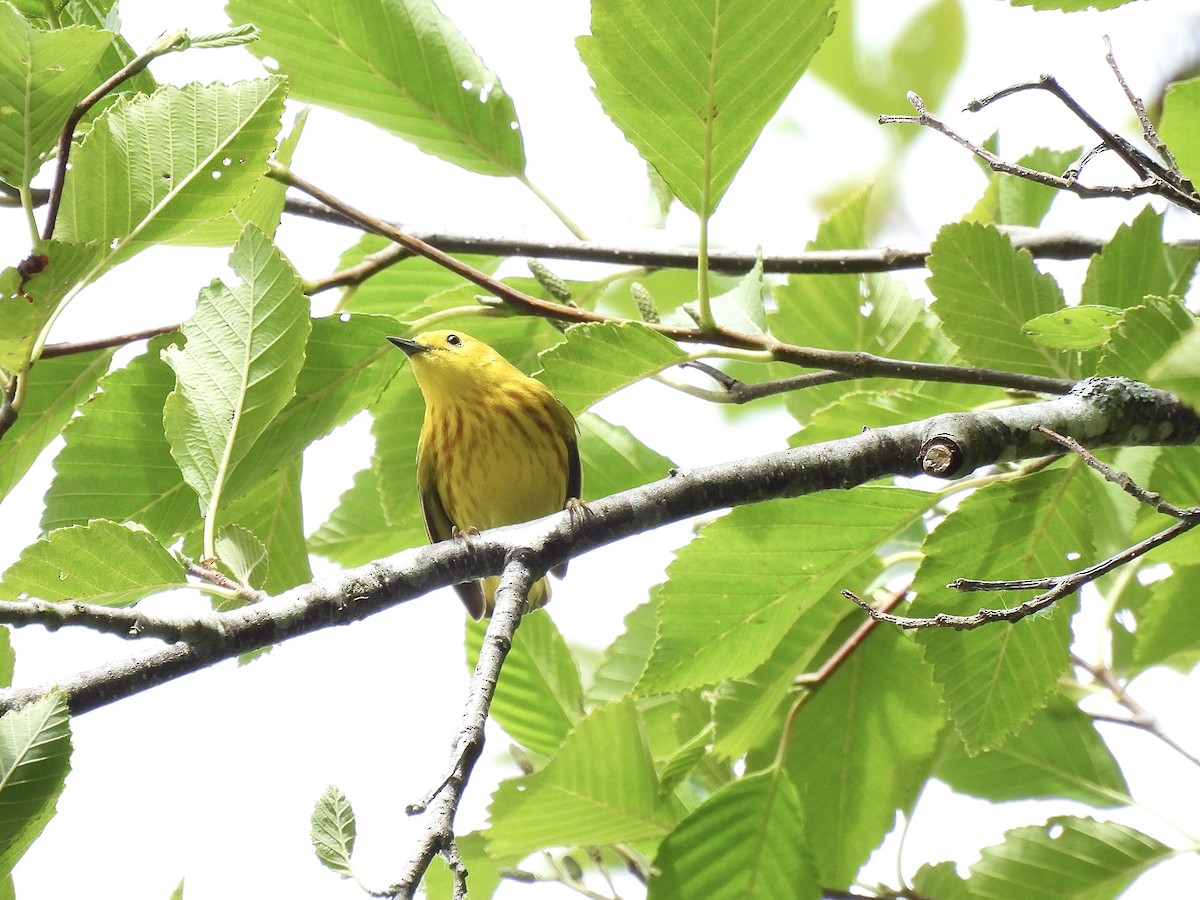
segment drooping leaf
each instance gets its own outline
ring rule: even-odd
[[[96,241],[107,249],[94,269],[96,274],[152,245],[186,233],[202,221],[220,218],[251,193],[266,167],[267,156],[273,150],[283,108],[286,83],[278,77],[246,82],[161,88],[152,94],[121,99],[101,115],[71,157],[72,175],[67,180],[55,235],[76,242]]]
[[[259,483],[231,502],[226,509],[228,520],[248,529],[265,548],[269,560],[264,579],[254,586],[274,595],[312,580],[313,574],[310,566],[304,532],[301,486],[302,457],[298,455],[283,463]],[[222,562],[229,562],[217,551]]]
[[[0,368],[18,373],[32,353],[34,344],[65,296],[88,272],[100,257],[102,248],[93,244],[74,244],[52,241],[37,241],[29,257],[39,261],[41,270],[25,278],[15,269],[5,270],[0,276],[0,320],[5,323],[0,337]]]
[[[520,855],[545,846],[588,845],[659,840],[670,831],[677,817],[671,803],[660,795],[657,777],[634,702],[627,700],[597,709],[574,726],[551,761],[537,773],[503,782],[495,793],[490,807],[489,852],[492,856]]]
[[[521,176],[526,163],[514,104],[501,85],[499,76],[485,66],[453,24],[431,0],[359,0],[336,4],[312,0],[229,0],[225,8],[233,22],[254,22],[262,37],[248,48],[261,59],[272,58],[288,77],[294,99],[322,105],[363,119],[409,141],[422,150],[474,172],[489,175]]]
[[[412,546],[416,546],[425,540],[425,531],[419,513],[414,484],[413,507],[406,527],[400,527],[384,518],[375,470],[369,466],[356,474],[352,486],[341,495],[338,504],[329,517],[310,537],[308,543],[310,551],[345,567],[357,566]]]
[[[964,220],[983,224],[1034,227],[1040,225],[1052,202],[1061,193],[1054,188],[1025,178],[993,171],[987,166],[988,185],[983,196]],[[1057,151],[1039,147],[1018,159],[1017,164],[1034,170],[1060,176],[1079,156],[1080,148],[1066,151]]]
[[[18,710],[9,711],[0,718],[0,873],[9,876],[16,863],[42,831],[55,812],[55,806],[70,767],[71,736],[66,698],[59,690],[52,690],[43,697]]]
[[[659,847],[648,888],[647,900],[746,900],[788,897],[800,900],[822,896],[822,884],[813,865],[805,828],[805,816],[795,788],[787,777],[778,772],[750,775],[725,786],[683,820]]]
[[[216,553],[222,564],[228,569],[238,583],[259,589],[265,581],[269,563],[266,547],[251,531],[239,525],[233,524],[221,528],[216,539]]]
[[[1037,316],[1024,324],[1023,332],[1039,344],[1048,348],[1080,350],[1094,349],[1104,344],[1109,338],[1109,332],[1121,319],[1122,310],[1115,307],[1080,305]]]
[[[612,424],[588,411],[577,418],[579,429],[578,447],[583,475],[584,500],[596,499],[667,477],[672,467],[672,462],[643,444],[624,427]]]
[[[590,34],[576,40],[604,110],[648,163],[652,164],[683,204],[705,219],[712,214],[763,129],[797,81],[834,23],[831,0],[765,0],[708,0],[693,4],[645,4],[630,0],[601,0],[592,4]]]
[[[523,746],[547,757],[553,756],[567,734],[583,715],[582,690],[578,665],[553,621],[543,610],[537,610],[523,617],[503,667],[503,676],[498,683],[489,713],[513,739]],[[487,623],[468,621],[466,627],[466,656],[468,667],[473,669],[478,657]]]
[[[183,568],[146,529],[103,520],[95,520],[84,526],[72,526],[54,531],[25,549],[19,558],[0,577],[0,598],[13,601],[31,597],[52,602],[70,600],[116,607],[129,605],[150,594],[182,585],[185,581]]]
[[[163,351],[163,357],[176,372],[177,388],[167,397],[163,420],[173,456],[210,516],[241,461],[295,393],[296,378],[304,360],[304,349],[311,328],[307,302],[294,271],[262,233],[250,225],[232,252],[230,265],[243,281],[231,289],[218,281],[201,291],[195,315],[181,327],[186,343],[182,348],[172,345]]]
[[[230,478],[230,490],[239,493],[253,488],[290,460],[297,458],[304,449],[375,402],[403,364],[403,356],[385,338],[396,329],[393,319],[381,316],[342,315],[314,318],[303,351],[303,364],[296,376],[295,394],[269,424],[260,439]]]

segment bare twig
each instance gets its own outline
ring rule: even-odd
[[[879,619],[869,618],[861,624],[825,662],[814,672],[801,674],[794,679],[793,686],[810,689],[827,681],[850,657],[864,642],[869,635],[879,624]],[[908,589],[904,588],[893,593],[877,610],[883,613],[889,613],[903,601]]]
[[[134,332],[86,341],[49,344],[44,347],[40,358],[45,359],[125,346],[130,343],[177,331],[181,327],[179,322],[149,328]]]
[[[430,793],[406,809],[410,815],[428,813],[426,829],[415,854],[398,882],[389,889],[390,897],[413,898],[422,877],[435,856],[440,852],[444,855],[454,874],[457,890],[460,883],[465,897],[465,870],[454,842],[453,822],[458,806],[474,765],[482,752],[485,723],[503,663],[521,619],[521,611],[531,585],[543,573],[531,567],[528,554],[514,553],[507,559],[496,595],[496,606],[484,637],[479,657],[469,687],[460,729],[452,751],[451,761],[446,773]]]
[[[947,586],[959,592],[976,592],[1022,590],[1042,590],[1041,594],[1017,606],[991,609],[980,609],[975,615],[963,616],[943,613],[923,618],[896,616],[874,609],[861,598],[849,591],[842,591],[843,595],[861,607],[874,619],[907,629],[942,628],[969,630],[999,621],[1014,622],[1045,609],[1092,581],[1141,557],[1151,550],[1175,539],[1200,524],[1200,507],[1181,509],[1163,501],[1159,496],[1138,486],[1126,473],[1118,472],[1099,460],[1072,438],[1066,437],[1039,423],[1032,429],[1080,455],[1089,466],[1145,504],[1178,520],[1174,525],[1093,565],[1066,575],[1010,580],[981,580],[958,578]]]
[[[1173,155],[1158,134],[1146,113],[1144,101],[1134,93],[1126,81],[1116,61],[1109,36],[1105,35],[1103,39],[1106,50],[1105,58],[1132,107],[1142,129],[1143,137],[1147,144],[1157,152],[1169,170],[1178,172],[1179,168]]]
[[[1148,710],[1129,695],[1125,685],[1120,682],[1112,671],[1106,667],[1093,665],[1073,652],[1071,656],[1073,664],[1087,672],[1097,683],[1102,685],[1112,695],[1113,699],[1130,713],[1131,718],[1125,718],[1100,714],[1090,714],[1092,718],[1133,727],[1147,732],[1159,740],[1193,764],[1200,767],[1200,758],[1186,749],[1165,732],[1161,724]]]
[[[1055,175],[1008,162],[962,135],[926,109],[919,95],[910,91],[906,97],[917,112],[916,116],[880,115],[879,124],[914,124],[929,128],[950,138],[986,163],[994,170],[1075,194],[1084,198],[1107,197],[1130,198],[1152,194],[1160,196],[1191,212],[1200,213],[1200,199],[1180,173],[1165,168],[1137,149],[1124,138],[1104,128],[1065,91],[1052,76],[1046,75],[1036,80],[1013,85],[968,104],[968,111],[976,111],[999,99],[1025,90],[1047,90],[1055,96],[1100,137],[1102,146],[1117,153],[1141,181],[1131,185],[1083,185],[1076,179],[1083,160],[1064,176]]]

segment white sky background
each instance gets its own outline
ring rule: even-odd
[[[188,899],[253,897],[330,898],[363,896],[319,866],[308,842],[310,808],[325,786],[335,782],[349,794],[358,816],[357,862],[368,879],[386,885],[409,854],[420,822],[407,820],[401,809],[438,779],[457,726],[466,683],[460,603],[446,591],[357,624],[294,640],[245,668],[223,664],[76,719],[73,769],[55,819],[15,872],[19,897],[58,897],[82,889],[98,897],[165,898],[183,876]],[[665,234],[651,230],[643,163],[595,103],[572,39],[588,29],[586,2],[443,0],[441,5],[515,98],[532,179],[596,239],[625,243],[693,243],[696,229],[690,214],[673,212]],[[1085,132],[1047,97],[1015,97],[977,116],[957,112],[968,99],[1049,70],[1105,122],[1126,124],[1130,113],[1103,60],[1102,34],[1111,34],[1130,83],[1148,95],[1195,48],[1179,17],[1200,14],[1197,2],[1138,3],[1109,14],[1035,14],[994,2],[971,2],[969,63],[939,113],[979,140],[1002,126],[1005,155],[1012,159],[1038,142],[1061,148],[1089,142]],[[293,165],[298,173],[365,210],[427,229],[559,239],[568,237],[555,219],[515,181],[474,176],[439,162],[362,123],[314,108]],[[828,90],[806,84],[795,93],[730,190],[711,227],[714,243],[743,250],[798,251],[816,228],[813,194],[876,172],[889,148],[878,125],[839,109]],[[78,300],[51,340],[82,339],[186,319],[201,285],[225,273],[226,250],[154,250],[119,268]],[[577,559],[549,610],[571,641],[600,648],[619,632],[622,617],[644,598],[689,528],[681,524]],[[686,467],[782,448],[791,424],[766,417],[736,431],[724,427],[718,409],[662,389],[644,388],[605,403],[601,411]],[[930,132],[903,161],[909,222],[888,223],[888,241],[921,244],[975,203],[984,180],[964,151]],[[926,859],[972,861],[976,848],[1000,839],[1002,829],[1073,810],[1063,802],[994,810],[941,792],[920,808],[903,857],[908,874]],[[1108,732],[1138,796],[1197,833],[1197,773],[1145,736],[1117,729]],[[17,634],[17,684],[37,684],[123,655],[133,648],[118,639],[26,628]],[[317,527],[368,457],[371,439],[361,418],[307,454],[304,483],[308,530]],[[226,27],[221,0],[123,0],[126,37],[140,50],[165,30],[187,26],[195,35]],[[0,509],[0,568],[33,538],[57,443]],[[1197,681],[1166,674],[1139,681],[1136,694],[1185,745],[1200,748],[1194,709]],[[279,241],[305,277],[324,275],[357,234],[333,226],[287,221]],[[151,67],[160,81],[228,80],[262,75],[260,64],[242,49],[172,55]],[[1125,203],[1058,199],[1047,224],[1104,236],[1135,211]],[[461,831],[480,825],[494,782],[514,772],[495,730],[459,818]],[[1165,897],[1200,882],[1197,865],[1166,866],[1129,896]],[[886,35],[919,4],[872,0],[871,31]],[[0,217],[0,238],[10,261],[24,255],[28,237],[19,211]],[[518,886],[505,896],[564,897],[552,887]],[[876,877],[894,881],[894,855],[878,855]],[[1195,237],[1195,222],[1178,215],[1170,226]],[[1129,820],[1173,841],[1155,819]],[[890,113],[908,113],[899,83]],[[1079,278],[1079,265],[1054,267],[1054,273]],[[333,298],[324,294],[314,302],[319,314]]]

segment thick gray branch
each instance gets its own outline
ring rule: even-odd
[[[1033,428],[1039,424],[1093,448],[1127,445],[1190,444],[1200,441],[1200,416],[1172,395],[1118,377],[1086,380],[1064,397],[1003,410],[945,415],[904,425],[866,430],[854,436],[672,475],[660,481],[594,501],[585,517],[563,512],[527,524],[484,532],[469,542],[451,541],[398,554],[216,617],[220,625],[204,636],[81,673],[58,682],[75,713],[95,708],[224,659],[315,630],[356,621],[440,587],[497,573],[518,550],[535,574],[596,547],[676,521],[710,511],[772,499],[852,487],[885,476],[940,472],[948,477],[1002,461],[1062,453],[1062,448]],[[0,713],[40,697],[49,686],[0,690]]]

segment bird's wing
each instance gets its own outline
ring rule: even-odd
[[[418,483],[418,488],[427,534],[431,542],[447,540],[455,536],[454,526],[446,512],[436,488],[432,483]],[[485,602],[484,593],[481,583],[476,581],[458,584],[453,587],[474,620],[481,620],[485,611]]]

